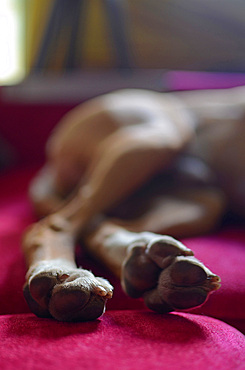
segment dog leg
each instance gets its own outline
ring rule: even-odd
[[[148,209],[135,218],[132,218],[128,220],[114,217],[111,222],[129,231],[136,232],[141,232],[144,230],[150,231],[154,233],[171,235],[176,238],[188,237],[203,234],[209,232],[218,226],[222,216],[225,212],[227,204],[225,196],[219,189],[210,187],[211,188],[200,188],[178,189],[171,191],[167,191],[161,195],[157,195],[153,193],[151,197],[147,198],[147,196],[138,198],[135,206],[137,209],[137,203],[142,202],[148,203]],[[134,204],[133,199],[131,204]]]
[[[220,285],[220,278],[214,274],[193,256],[193,252],[187,248],[183,244],[169,236],[157,234],[170,230],[175,235],[185,234],[185,228],[188,233],[196,231],[195,226],[199,231],[206,230],[207,224],[220,218],[224,205],[222,197],[217,192],[204,189],[191,197],[190,192],[170,198],[165,195],[159,205],[151,208],[139,221],[127,222],[127,226],[131,231],[117,225],[115,220],[102,223],[94,232],[87,236],[86,243],[88,250],[109,268],[115,274],[120,278],[124,291],[133,298],[143,297],[146,305],[151,309],[158,312],[167,312],[176,309],[186,309],[195,307],[204,303],[211,292],[218,289]],[[137,232],[141,229],[149,232]],[[180,208],[181,212],[175,212]]]
[[[165,235],[170,234],[176,237],[183,237],[207,232],[217,225],[225,211],[226,205],[226,199],[222,191],[213,184],[214,179],[209,169],[198,164],[203,170],[200,176],[193,175],[191,169],[193,161],[186,163],[186,168],[182,160],[181,170],[175,169],[174,174],[174,183],[164,184],[164,176],[150,183],[138,193],[130,198],[126,205],[127,216],[134,214],[135,208],[140,210],[138,217],[126,220],[118,219],[108,219],[93,232],[87,235],[86,242],[89,251],[101,261],[115,274],[121,279],[123,288],[127,294],[133,297],[143,297],[147,306],[155,311],[163,312],[175,309],[195,307],[203,303],[211,292],[218,288],[220,279],[193,257],[193,253],[177,240]],[[142,210],[142,204],[146,205],[146,209]],[[125,212],[125,203],[123,208]]]
[[[186,142],[186,137],[179,138],[177,127],[165,137],[166,131],[146,126],[146,127],[130,128],[122,129],[112,135],[102,143],[95,156],[85,176],[87,180],[84,185],[80,186],[76,194],[71,201],[56,213],[52,215],[52,220],[64,219],[68,222],[75,233],[79,232],[81,234],[88,224],[99,214],[103,213],[126,198],[136,190],[156,173],[168,166],[174,159]]]
[[[28,229],[24,237],[23,244],[24,252],[29,269],[26,276],[26,283],[24,287],[24,295],[30,308],[37,316],[44,317],[52,317],[62,321],[78,321],[91,320],[95,319],[103,314],[107,299],[112,298],[113,288],[109,282],[102,278],[96,277],[90,272],[81,268],[77,268],[74,255],[74,237],[65,223],[58,229],[51,224],[48,219],[44,219],[35,224]]]

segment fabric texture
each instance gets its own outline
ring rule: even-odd
[[[160,315],[147,311],[110,311],[105,314],[102,319],[85,323],[62,323],[47,319],[40,320],[31,314],[1,316],[0,320],[1,342],[0,340],[1,369],[68,369],[102,369],[183,369],[216,370],[244,369],[245,357],[245,339],[237,330],[217,320],[203,316],[187,314],[176,314]]]

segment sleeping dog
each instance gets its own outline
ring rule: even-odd
[[[40,317],[50,317],[64,321],[83,321],[96,319],[104,313],[106,301],[113,295],[113,288],[107,280],[77,266],[75,260],[75,245],[78,240],[95,257],[120,278],[125,293],[134,298],[142,297],[147,307],[161,313],[196,307],[204,303],[209,294],[220,287],[220,278],[195,258],[193,252],[175,238],[183,237],[208,232],[217,226],[225,213],[229,210],[245,217],[245,163],[244,88],[234,88],[227,90],[220,90],[174,93],[161,93],[144,90],[122,90],[98,97],[77,107],[68,113],[54,130],[47,144],[47,162],[30,185],[30,196],[40,220],[28,228],[23,239],[23,248],[28,269],[24,291],[24,295],[32,311]]]

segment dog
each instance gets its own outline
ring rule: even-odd
[[[147,90],[125,89],[97,97],[76,107],[63,117],[48,139],[45,164],[30,185],[30,197],[40,220],[27,229],[23,238],[23,249],[28,270],[23,293],[31,310],[39,317],[50,317],[62,321],[81,321],[94,320],[103,314],[107,300],[113,297],[113,288],[107,280],[77,266],[75,260],[75,243],[79,240],[88,251],[120,278],[125,293],[134,298],[142,297],[147,307],[159,313],[192,308],[203,304],[211,293],[220,288],[220,278],[195,258],[193,252],[176,239],[208,232],[216,228],[226,213],[230,210],[241,217],[245,217],[245,128],[244,124],[245,100],[245,91],[243,87],[224,90],[211,90],[190,92],[162,93]]]

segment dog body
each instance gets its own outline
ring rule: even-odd
[[[49,140],[47,148],[47,163],[52,168],[55,193],[66,194],[77,187],[90,170],[96,157],[101,155],[103,146],[113,146],[113,143],[132,136],[141,137],[145,135],[151,140],[150,136],[159,135],[164,136],[164,141],[175,134],[167,131],[178,125],[178,130],[175,137],[171,154],[167,154],[172,157],[168,160],[171,164],[182,156],[200,159],[209,169],[218,182],[218,186],[224,191],[230,207],[240,214],[245,215],[245,194],[244,190],[245,178],[244,140],[245,136],[244,114],[245,107],[240,96],[243,96],[243,87],[229,90],[188,92],[171,94],[164,94],[150,91],[136,90],[122,90],[95,99],[76,108],[63,119]],[[167,164],[163,163],[158,172],[165,170]],[[35,195],[33,201],[36,202]]]
[[[189,308],[203,303],[210,292],[219,287],[219,279],[194,258],[191,251],[176,240],[159,234],[168,234],[178,237],[209,231],[214,227],[228,208],[241,215],[245,216],[245,150],[243,142],[245,138],[243,88],[228,90],[161,94],[156,92],[137,90],[123,90],[99,97],[76,108],[64,117],[52,135],[47,146],[47,163],[31,185],[30,194],[38,214],[46,217],[31,227],[26,233],[23,244],[29,270],[25,290],[25,296],[32,310],[40,316],[51,316],[61,320],[85,320],[98,317],[103,311],[105,300],[112,296],[112,286],[102,278],[96,278],[85,270],[77,270],[74,258],[74,242],[78,237],[83,239],[88,249],[122,279],[122,285],[126,293],[135,298],[142,296],[148,307],[159,312],[166,312],[176,308]],[[84,303],[78,303],[78,297]]]

